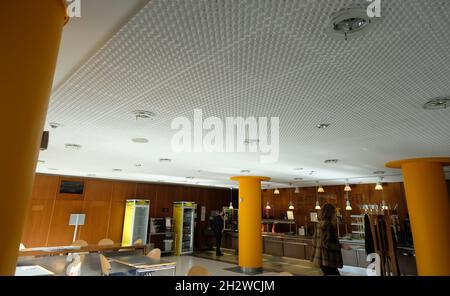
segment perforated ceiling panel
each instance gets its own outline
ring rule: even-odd
[[[305,178],[297,184],[309,185],[320,179],[324,183],[342,183],[347,178],[359,177],[351,182],[375,182],[374,171],[385,170],[387,175],[400,173],[383,167],[385,162],[395,159],[425,156],[445,156],[450,154],[450,110],[427,111],[421,107],[429,98],[450,95],[450,0],[410,0],[382,1],[382,18],[374,20],[368,33],[347,40],[332,38],[327,33],[331,14],[345,8],[367,5],[367,1],[319,0],[234,0],[153,0],[53,93],[47,122],[58,122],[65,126],[52,131],[50,149],[40,154],[45,163],[38,166],[40,172],[82,175],[93,173],[100,177],[155,181],[186,182],[185,176],[194,176],[187,182],[208,185],[229,185],[228,177],[239,174],[242,169],[251,170],[250,174],[271,176],[276,183],[290,183],[295,178]],[[276,164],[260,164],[258,154],[242,153],[171,153],[171,139],[175,132],[169,125],[175,117],[184,116],[191,118],[196,107],[202,109],[204,117],[249,116],[280,117],[280,158]],[[134,110],[149,110],[157,116],[150,120],[135,120]],[[83,145],[81,150],[73,151],[63,148],[67,142]],[[131,138],[149,138],[148,144],[135,144]],[[331,123],[328,129],[316,129],[317,123]],[[338,164],[324,164],[325,159],[339,159]],[[159,163],[159,158],[173,158],[172,163]],[[121,168],[122,172],[111,172],[115,168]],[[399,180],[397,175],[386,180]]]

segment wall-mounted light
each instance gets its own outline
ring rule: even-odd
[[[345,186],[344,191],[346,192],[350,192],[352,190],[349,184],[347,183]]]
[[[295,208],[291,200],[290,203],[288,210],[289,209],[290,210],[294,210]]]
[[[325,192],[324,188],[320,185],[318,188],[317,192],[320,193],[324,193]]]
[[[299,192],[300,194],[300,190],[299,187],[296,187],[294,193],[298,194]]]
[[[268,201],[265,208],[267,210],[271,210],[271,207]]]
[[[277,188],[275,188],[274,193],[275,195],[279,195],[280,193],[279,189]]]

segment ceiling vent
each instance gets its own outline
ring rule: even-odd
[[[345,9],[338,12],[332,14],[330,23],[328,27],[328,31],[330,36],[334,37],[341,40],[348,40],[356,35],[360,35],[367,32],[374,18],[370,18],[367,13],[367,9],[357,8],[351,8],[349,9]]]

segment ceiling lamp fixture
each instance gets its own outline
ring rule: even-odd
[[[326,191],[324,189],[320,184],[317,190],[318,193],[323,193]]]
[[[344,188],[344,191],[347,192],[351,191],[351,188],[348,182],[348,178],[346,181],[346,184]]]
[[[329,31],[331,36],[348,40],[348,37],[355,35],[357,33],[361,33],[364,29],[364,32],[370,23],[371,25],[371,19],[368,15],[366,9],[354,8],[349,9],[344,9],[338,12],[334,13],[331,17],[331,23],[329,26]]]
[[[274,193],[275,195],[279,195],[280,193],[279,189],[277,188],[275,188]]]
[[[265,208],[267,210],[271,210],[271,207],[268,201]]]
[[[294,193],[298,194],[299,192],[300,194],[300,191],[299,187],[295,187],[295,189]]]
[[[316,201],[315,210],[320,210],[321,209],[319,201],[318,200]]]
[[[295,208],[292,201],[290,201],[289,208],[289,210],[294,210]]]
[[[383,188],[383,187],[381,183],[382,182],[382,178],[380,178],[380,180],[376,183],[375,190],[379,191],[384,189]]]
[[[232,195],[233,191],[232,193],[233,188],[230,188],[230,202],[229,209],[232,210],[234,209],[232,201]]]
[[[346,203],[346,210],[348,211],[352,211],[352,208],[349,200],[347,200]]]
[[[450,97],[441,97],[439,98],[435,98],[427,102],[423,105],[423,108],[427,110],[435,110],[446,109],[449,105],[450,107]]]

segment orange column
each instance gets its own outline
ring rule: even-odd
[[[261,181],[266,181],[270,178],[265,177],[241,176],[243,177],[232,177],[231,179],[239,182],[239,192],[238,231],[238,241],[239,266],[243,272],[248,272],[262,270],[262,244],[261,221]]]
[[[422,158],[390,162],[385,165],[391,168],[402,168],[404,181],[404,185],[411,224],[418,271],[419,275],[430,276],[450,276],[450,203],[446,185],[445,176],[442,166],[450,164],[450,158]]]
[[[2,167],[0,171],[0,239],[0,275],[14,275],[18,252],[32,188],[37,160],[53,79],[62,30],[67,19],[64,0],[13,0],[0,2],[0,35],[2,45],[0,47],[0,134],[3,140],[0,149],[0,162]]]

